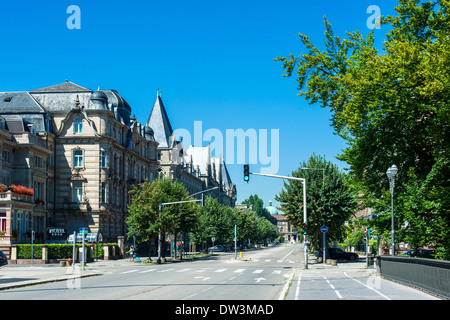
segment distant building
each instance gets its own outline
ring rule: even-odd
[[[279,212],[277,208],[273,206],[271,201],[269,201],[269,206],[266,207],[270,214],[272,219],[275,219],[277,228],[280,234],[280,236],[284,237],[285,241],[285,242],[292,243],[299,241],[297,231],[293,230],[291,225],[286,218],[282,213],[283,212]]]

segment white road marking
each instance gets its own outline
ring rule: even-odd
[[[277,261],[280,262],[281,262],[287,258],[291,253],[295,251],[295,249],[291,251],[285,256],[280,260]]]
[[[238,269],[233,272],[235,273],[241,273],[245,271],[247,269]]]
[[[157,270],[155,269],[147,269],[149,270],[145,270],[138,273],[146,273],[151,272]]]
[[[137,271],[139,270],[131,270],[122,272],[120,273],[123,274],[132,273]]]
[[[290,283],[294,277],[295,276],[295,272],[292,272],[292,277],[288,277],[291,279],[289,280],[287,280],[285,286],[284,285],[283,289],[280,294],[278,300],[284,300],[284,297],[288,289],[289,289]]]
[[[188,299],[197,295],[197,293],[195,293],[182,299],[183,300],[184,300]]]
[[[280,270],[275,270],[271,273],[274,274],[281,274],[282,271]]]
[[[261,273],[265,270],[256,270],[252,273]]]
[[[210,287],[203,290],[201,290],[201,292],[205,292],[215,287],[213,286]]]
[[[301,277],[301,273],[299,273],[298,278],[296,290],[295,294],[295,298],[293,299],[298,300],[299,300],[300,287]]]
[[[378,294],[383,297],[387,300],[391,300],[391,299],[377,290],[355,279],[350,276],[345,272],[343,273],[349,278],[366,287],[371,290],[375,291]]]

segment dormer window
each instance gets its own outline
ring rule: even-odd
[[[83,123],[81,119],[77,119],[79,120],[75,120],[74,125],[74,133],[76,134],[80,134],[82,133],[82,129]]]

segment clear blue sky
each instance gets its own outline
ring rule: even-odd
[[[217,0],[117,1],[63,1],[17,1],[0,1],[1,68],[0,91],[32,90],[61,83],[66,79],[89,89],[116,89],[129,103],[139,122],[145,123],[155,100],[157,87],[162,90],[162,97],[174,129],[183,128],[193,132],[194,121],[202,121],[203,132],[208,129],[219,129],[225,138],[226,129],[279,129],[279,175],[288,175],[313,153],[321,154],[344,169],[347,164],[338,162],[335,157],[345,146],[345,142],[333,133],[330,123],[330,111],[311,105],[297,96],[295,77],[283,78],[281,64],[272,60],[278,56],[301,53],[302,48],[298,36],[299,32],[309,35],[316,45],[321,46],[324,36],[323,15],[327,16],[336,34],[345,37],[344,32],[357,30],[368,33],[366,22],[370,15],[366,11],[370,5],[379,5],[382,15],[393,14],[397,2],[388,0],[310,1]],[[249,184],[242,182],[242,164],[229,164],[228,168],[232,179],[237,185],[239,203],[251,194],[258,194],[266,206],[283,187],[282,180],[252,176]],[[81,30],[68,30],[66,21],[72,15],[66,12],[69,5],[77,5],[81,11]],[[379,48],[387,29],[376,30],[376,37]],[[251,165],[251,171],[260,172],[261,165]]]

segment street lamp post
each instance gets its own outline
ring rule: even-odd
[[[391,232],[392,252],[392,256],[396,255],[395,254],[394,235],[394,212],[393,195],[395,183],[395,176],[397,175],[398,169],[397,167],[394,163],[387,171],[386,173],[388,177],[390,186],[391,198]]]

